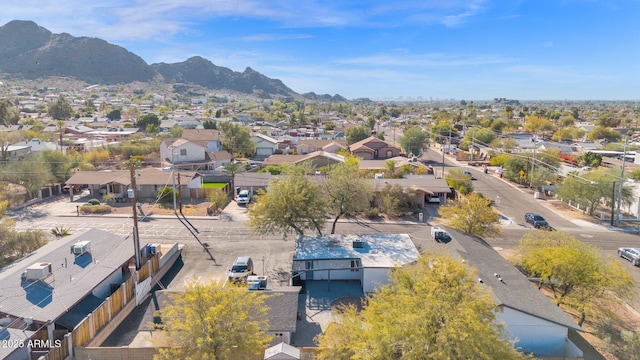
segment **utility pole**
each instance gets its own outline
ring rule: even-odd
[[[626,149],[628,138],[628,133],[626,137],[625,136],[625,141],[623,149],[623,156],[622,163],[621,176],[619,185],[619,189],[617,207],[615,226],[619,226],[620,219],[621,215],[620,212],[622,200],[622,194],[624,179],[625,166],[626,158]]]
[[[444,173],[445,161],[445,157],[444,140],[443,143],[441,150],[442,150],[442,173],[441,178],[444,179]]]
[[[175,161],[174,150],[176,149],[172,149],[172,180],[173,206],[174,214],[178,215],[177,214],[176,195],[176,189],[175,170]]]
[[[139,270],[141,266],[140,251],[140,246],[138,230],[137,207],[137,190],[136,179],[134,171],[134,167],[133,156],[130,159],[130,168],[131,188],[133,191],[132,204],[133,224],[134,222],[133,231],[133,235],[135,256],[136,266],[136,270]]]
[[[178,196],[178,206],[180,214],[182,214],[182,197],[180,193],[179,192],[181,188],[180,177],[180,173],[178,173],[177,176],[178,193],[177,198]],[[174,193],[175,195],[175,192]]]
[[[473,163],[473,159],[475,144],[474,145],[475,139],[475,128],[472,128],[472,141],[470,151],[471,159],[471,163]]]
[[[537,146],[536,145],[535,133],[534,131],[533,138],[533,154],[531,171],[530,182],[530,186],[533,190],[534,173],[534,171],[536,156],[536,150]]]
[[[614,226],[614,219],[615,217],[614,206],[616,195],[616,183],[617,182],[613,181],[612,190],[612,195],[611,212],[611,216],[610,225],[613,226]]]

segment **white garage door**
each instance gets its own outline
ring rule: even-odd
[[[272,148],[262,148],[258,147],[257,149],[256,147],[256,155],[261,156],[268,156],[273,154],[273,152]]]

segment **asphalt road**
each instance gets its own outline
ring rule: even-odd
[[[189,221],[197,231],[190,231],[174,217],[158,218],[138,223],[141,243],[160,243],[179,242],[183,245],[184,266],[168,288],[181,288],[189,281],[224,280],[228,269],[236,256],[247,255],[253,257],[256,274],[268,274],[272,285],[279,284],[286,285],[294,249],[293,237],[284,240],[282,236],[260,236],[252,234],[245,225],[246,216],[241,213],[241,209],[236,209],[231,221],[208,218],[193,218]],[[484,174],[481,168],[465,167],[475,175],[474,188],[495,201],[495,206],[503,218],[503,234],[499,237],[486,239],[494,248],[515,249],[524,233],[536,230],[524,221],[524,212],[534,212],[543,215],[555,229],[572,234],[582,241],[599,247],[604,254],[617,257],[616,250],[622,246],[640,247],[640,236],[610,229],[603,226],[573,219],[566,219],[552,210],[544,200],[537,199],[492,174]],[[53,228],[62,226],[77,234],[91,228],[98,228],[124,236],[131,234],[133,224],[132,219],[125,217],[101,216],[74,216],[76,203],[69,203],[67,199],[61,199],[56,202],[36,206],[14,214],[17,230],[39,229],[47,233]],[[409,233],[415,239],[425,241],[428,228],[423,225],[340,222],[337,227],[337,233]],[[439,170],[442,166],[442,154],[437,150],[429,149],[421,160]],[[640,284],[640,270],[621,258],[621,262]],[[445,159],[445,170],[461,165]],[[640,310],[640,300],[634,307]]]
[[[164,285],[171,289],[182,289],[188,282],[214,280],[223,282],[232,263],[237,256],[250,256],[254,261],[254,272],[259,275],[268,274],[272,286],[288,284],[295,242],[293,237],[254,235],[245,225],[246,217],[242,217],[238,212],[231,217],[237,220],[222,220],[206,217],[188,219],[192,226],[191,230],[176,218],[168,216],[139,222],[139,234],[141,243],[171,243],[178,242],[183,245],[183,253],[184,265],[172,282]],[[66,227],[72,235],[81,233],[91,228],[98,228],[124,237],[132,234],[133,222],[131,218],[119,216],[73,216],[75,205],[66,199],[60,199],[55,202],[39,205],[14,214],[17,230],[41,230],[48,234],[53,227]],[[358,233],[362,234],[379,232],[398,233],[413,233],[421,230],[426,235],[425,225],[398,224],[369,224],[344,220],[338,223],[336,233]],[[330,223],[325,230],[329,230]]]
[[[599,247],[604,255],[617,258],[640,285],[640,268],[632,265],[629,261],[617,257],[617,249],[621,247],[633,247],[640,248],[640,236],[635,233],[626,232],[622,229],[595,224],[580,220],[566,218],[553,211],[547,200],[536,199],[529,193],[512,185],[494,174],[484,174],[481,167],[468,166],[454,162],[449,157],[445,157],[445,172],[452,168],[463,168],[470,171],[474,175],[473,185],[475,190],[494,200],[496,210],[503,216],[503,234],[498,237],[484,239],[495,248],[513,249],[517,247],[522,236],[527,233],[536,230],[529,224],[524,221],[524,214],[528,212],[539,213],[557,230],[569,233],[581,241]],[[429,148],[420,160],[434,167],[437,171],[441,171],[442,165],[442,153],[435,149]],[[632,306],[640,312],[640,288]]]

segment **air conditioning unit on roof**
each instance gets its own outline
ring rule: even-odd
[[[26,271],[23,275],[27,281],[36,281],[47,277],[52,274],[52,270],[51,263],[45,262],[41,263],[37,263],[32,265],[28,267]]]
[[[89,252],[91,248],[91,244],[90,241],[81,241],[71,245],[70,250],[71,254],[78,256],[82,255],[87,252]]]

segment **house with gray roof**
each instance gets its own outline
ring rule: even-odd
[[[271,289],[261,290],[246,290],[255,292],[262,297],[267,310],[266,314],[268,325],[267,334],[273,336],[271,346],[280,343],[290,344],[292,336],[295,333],[297,325],[297,313],[299,294],[301,288],[296,286],[288,286]],[[152,325],[162,322],[162,319],[156,314],[166,306],[173,302],[168,294],[176,294],[176,291],[166,290],[159,290],[152,293],[152,300],[144,311],[142,319],[138,320],[138,337],[146,337],[151,332],[159,330]]]
[[[537,358],[552,358],[575,359],[582,358],[582,351],[569,339],[570,333],[582,330],[571,317],[549,299],[517,269],[482,239],[459,232],[450,228],[443,227],[452,239],[447,242],[428,241],[423,250],[432,253],[446,253],[463,261],[471,267],[477,269],[478,281],[488,288],[496,305],[496,321],[503,324],[508,332],[507,336],[516,342],[515,347],[524,353],[531,353]]]
[[[107,171],[79,171],[74,173],[65,183],[69,185],[78,185],[88,187],[93,196],[109,194],[113,194],[116,200],[124,200],[128,199],[128,192],[131,188],[131,178],[129,170],[109,170]],[[159,190],[166,186],[172,186],[174,182],[174,174],[166,169],[150,168],[143,168],[135,171],[136,175],[136,182],[139,200],[146,198],[156,199]],[[196,172],[188,171],[175,171],[175,177],[181,177],[180,186],[176,186],[180,191],[181,198],[197,197],[192,194],[197,189],[201,188],[201,177]]]
[[[12,319],[12,328],[18,328],[32,331],[47,330],[49,339],[54,339],[54,333],[71,331],[90,313],[98,307],[111,293],[112,287],[121,285],[131,274],[129,267],[134,255],[131,239],[97,229],[92,229],[85,232],[49,243],[32,254],[5,268],[0,273],[0,317],[7,316]],[[82,243],[85,251],[80,254],[73,254],[70,250],[71,246]]]

